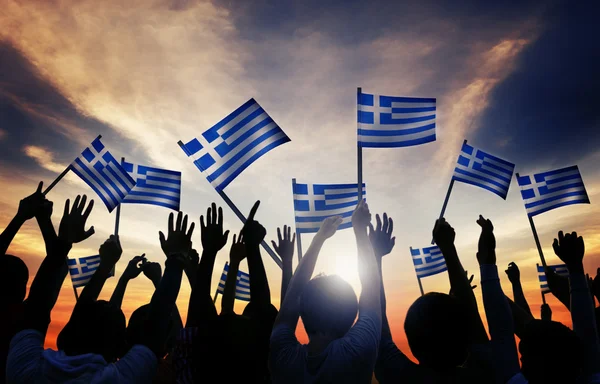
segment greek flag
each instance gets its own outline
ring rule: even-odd
[[[537,264],[538,277],[540,282],[541,290],[543,294],[550,292],[545,272],[544,267]],[[556,265],[550,266],[547,266],[555,271],[554,272],[561,276],[565,277],[569,277],[569,272],[567,266],[564,264],[560,265]]]
[[[469,145],[464,141],[453,175],[453,180],[459,181],[486,189],[505,199],[506,198],[515,167],[515,164],[513,164]]]
[[[362,147],[401,147],[418,145],[428,143],[436,140],[435,120],[436,116],[436,98],[397,97],[358,93],[357,97],[358,141]]]
[[[235,298],[239,300],[246,301],[250,301],[250,275],[244,272],[238,270],[235,291]],[[226,261],[222,275],[218,285],[217,292],[224,295],[225,284],[227,279],[227,275],[229,270],[229,266]]]
[[[85,149],[79,157],[74,160],[69,168],[91,187],[99,196],[105,204],[110,212],[119,204],[132,189],[135,185],[135,182],[105,147],[101,141],[100,136],[93,141],[89,147]]]
[[[295,217],[295,222],[298,233],[317,233],[324,219],[334,216],[341,216],[343,220],[338,229],[351,228],[351,217],[358,203],[358,184],[305,184],[293,183],[293,193]],[[366,195],[366,187],[363,183],[363,199]]]
[[[251,99],[201,135],[184,145],[180,140],[179,144],[188,157],[193,157],[194,163],[201,172],[206,172],[206,177],[217,191],[221,191],[245,169],[256,160],[274,148],[289,141],[288,137],[266,112],[254,99]]]
[[[577,166],[572,166],[566,168],[535,174],[531,176],[517,176],[518,183],[521,188],[521,193],[528,216],[531,217],[559,207],[574,204],[589,204],[590,202],[580,173]]]
[[[75,288],[83,287],[88,283],[95,272],[98,268],[100,264],[100,256],[98,255],[84,257],[71,259],[67,259],[67,262],[72,283]],[[114,276],[114,267],[110,275],[110,276]]]
[[[431,276],[447,270],[445,260],[439,247],[435,246],[432,246],[420,249],[416,249],[410,248],[411,255],[418,279],[421,278]]]
[[[179,211],[180,205],[181,181],[181,172],[161,169],[140,165],[136,165],[123,161],[122,166],[136,181],[136,185],[125,198],[122,203],[144,204],[157,205]]]

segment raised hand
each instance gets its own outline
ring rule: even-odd
[[[49,220],[51,218],[53,211],[53,202],[46,199],[44,199],[41,204],[35,216],[38,220],[41,219]]]
[[[480,265],[487,264],[496,265],[496,256],[495,252],[496,242],[495,237],[493,231],[494,228],[492,223],[489,219],[485,219],[481,214],[478,219],[476,224],[479,224],[482,230],[479,240],[477,258]]]
[[[293,257],[294,252],[296,235],[295,233],[291,237],[291,228],[284,224],[283,233],[283,237],[282,237],[280,228],[277,229],[278,239],[278,243],[272,242],[273,247],[279,256],[281,257],[282,261],[291,260]]]
[[[576,272],[579,273],[583,273],[583,265],[582,261],[585,253],[585,246],[582,236],[578,237],[576,232],[568,233],[565,236],[561,230],[558,234],[558,239],[554,238],[553,247],[555,253],[567,266],[570,273]]]
[[[252,246],[258,246],[263,240],[266,235],[266,229],[258,222],[254,220],[254,218],[260,204],[260,201],[257,201],[252,208],[245,224],[242,230],[242,235],[246,244]]]
[[[100,263],[104,266],[108,266],[111,268],[118,262],[120,258],[122,253],[122,249],[120,244],[119,237],[111,234],[109,238],[101,245],[99,249]]]
[[[473,284],[474,274],[472,274],[468,280],[472,290],[473,290],[478,287],[476,286],[478,285],[471,285]],[[468,271],[465,271],[465,273],[468,277]]]
[[[192,243],[191,238],[196,223],[192,222],[188,230],[188,216],[183,214],[183,213],[179,211],[176,222],[174,226],[174,214],[170,213],[168,221],[168,233],[166,239],[164,233],[159,231],[159,237],[162,249],[168,260],[173,259],[179,261],[183,267],[190,264],[191,258]]]
[[[123,277],[129,280],[134,279],[139,276],[142,271],[142,267],[145,262],[146,264],[145,254],[138,256],[134,256],[129,262],[123,273]]]
[[[20,201],[17,214],[23,221],[29,220],[39,214],[41,210],[46,199],[42,192],[43,182],[39,182],[37,189],[32,195],[26,197]]]
[[[355,230],[365,230],[370,225],[371,221],[371,216],[368,205],[363,198],[358,204],[352,216],[352,225]]]
[[[455,231],[453,227],[442,217],[436,221],[433,231],[433,239],[437,246],[443,249],[454,246],[455,235]]]
[[[200,216],[201,232],[201,240],[204,251],[210,252],[215,254],[224,247],[227,242],[229,231],[223,232],[223,212],[221,207],[217,208],[216,204],[212,203],[211,207],[207,208],[206,221],[206,225],[203,216]]]
[[[514,284],[518,284],[520,281],[520,271],[517,265],[513,262],[512,262],[510,263],[509,263],[508,267],[505,271],[508,277],[510,282],[514,285]]]
[[[91,200],[86,208],[86,204],[87,196],[84,194],[82,198],[78,195],[74,201],[72,209],[70,209],[70,200],[66,200],[63,216],[59,228],[59,238],[70,244],[78,243],[88,238],[95,233],[94,227],[93,226],[86,230],[85,229],[86,221],[90,214],[95,201]]]
[[[395,244],[395,237],[392,237],[393,225],[393,221],[391,217],[388,218],[387,213],[383,213],[383,224],[378,213],[376,216],[376,230],[370,222],[369,227],[369,238],[373,248],[376,257],[380,258],[390,253]]]
[[[551,321],[552,319],[552,311],[549,305],[545,303],[541,305],[541,319],[547,321]]]
[[[141,265],[141,270],[146,277],[153,283],[155,287],[159,284],[162,277],[162,272],[161,265],[156,262],[146,262]]]
[[[246,258],[246,251],[245,244],[243,240],[243,236],[241,230],[239,236],[233,235],[233,242],[230,251],[230,264],[236,263],[238,264]]]
[[[338,228],[341,224],[343,220],[341,216],[332,216],[334,217],[329,217],[324,220],[316,236],[324,240],[329,238],[333,236],[336,232]]]

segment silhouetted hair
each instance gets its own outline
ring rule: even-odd
[[[358,303],[356,295],[350,284],[337,275],[326,276],[324,275],[319,275],[308,282],[302,293],[300,315],[308,336],[320,333],[327,334],[337,338],[343,337],[351,328],[356,318],[358,310]]]
[[[128,345],[130,347],[137,344],[143,344],[147,337],[147,327],[150,308],[150,304],[145,304],[134,311],[130,316],[126,331]],[[169,322],[169,326],[166,340],[163,344],[163,349],[160,353],[161,356],[165,356],[175,345],[177,336],[179,329],[176,329],[174,316],[178,316],[174,311]]]
[[[10,255],[5,255],[0,257],[0,302],[6,304],[11,304],[22,303],[25,298],[27,285],[29,274],[26,264],[18,257]]]
[[[459,300],[446,294],[432,292],[419,297],[408,310],[404,325],[405,332],[413,355],[418,359],[420,364],[427,366],[434,370],[441,371],[451,370],[463,364],[468,356],[469,339],[468,326],[468,319],[465,314],[465,309]]]
[[[536,319],[527,324],[523,332],[519,346],[519,350],[521,354],[522,372],[529,382],[533,384],[542,383],[573,383],[582,373],[583,352],[581,343],[575,332],[559,322],[538,320]]]
[[[126,348],[126,322],[125,317],[121,309],[103,300],[90,303],[81,303],[76,306],[68,323],[58,336],[57,343],[58,348],[70,356],[92,353],[102,355],[107,362],[113,362],[123,355]]]

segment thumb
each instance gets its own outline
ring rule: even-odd
[[[228,229],[224,234],[224,243],[227,243],[228,237],[230,232]]]
[[[276,245],[275,241],[271,241],[272,244],[274,249],[278,254],[279,252],[279,250],[277,244]]]
[[[85,232],[82,240],[88,239],[90,237],[94,234],[95,234],[95,230],[94,226],[91,227]]]

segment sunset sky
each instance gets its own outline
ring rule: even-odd
[[[408,354],[403,327],[406,308],[420,295],[408,247],[427,247],[463,140],[516,164],[516,172],[527,174],[574,165],[579,166],[592,204],[560,208],[534,218],[549,265],[559,262],[550,245],[558,230],[578,231],[586,239],[586,270],[593,274],[600,263],[600,107],[600,49],[597,32],[598,2],[525,1],[507,6],[499,2],[464,1],[459,3],[427,0],[408,5],[399,2],[292,0],[288,1],[82,0],[0,1],[0,180],[4,192],[0,197],[0,226],[5,227],[15,213],[20,199],[34,191],[40,179],[48,185],[99,133],[112,153],[131,162],[182,171],[182,208],[197,221],[212,201],[224,206],[226,227],[237,233],[242,224],[176,144],[196,137],[253,96],[292,140],[259,159],[226,188],[227,195],[247,214],[256,199],[263,201],[256,217],[268,229],[267,240],[275,239],[277,226],[293,225],[292,177],[301,182],[341,183],[356,182],[356,86],[368,93],[437,98],[437,141],[422,146],[393,149],[364,149],[364,174],[371,213],[387,212],[395,221],[396,248],[383,261],[390,322],[396,342]],[[480,213],[494,221],[498,243],[498,267],[503,271],[511,260],[520,266],[526,297],[538,317],[541,297],[535,264],[540,262],[517,184],[514,178],[506,201],[485,190],[456,183],[445,217],[457,231],[456,244],[463,264],[479,285],[478,265],[475,257],[479,228],[475,221]],[[153,261],[165,261],[158,242],[158,230],[165,230],[169,210],[157,206],[123,205],[120,236],[124,252],[113,277],[107,283],[100,298],[109,298],[130,257],[144,253]],[[114,229],[114,218],[86,184],[70,173],[48,196],[54,203],[54,223],[58,226],[65,199],[84,193],[97,199],[89,221],[97,231],[92,238],[73,247],[70,257],[93,255]],[[316,272],[339,273],[360,292],[352,230],[343,230],[323,248]],[[26,261],[32,280],[44,255],[44,245],[34,219],[23,227],[8,251]],[[52,347],[75,302],[68,276],[53,314],[47,345]],[[142,275],[129,284],[123,307],[126,316],[152,298],[152,284]],[[263,251],[274,305],[279,306],[281,270]],[[422,280],[426,291],[448,292],[449,285],[446,273]],[[548,295],[555,318],[571,325],[567,310]],[[212,284],[215,289],[231,243],[217,257]],[[185,279],[177,303],[185,317],[190,289]],[[511,285],[502,271],[503,289],[511,297]],[[313,235],[301,238],[306,250]],[[475,289],[482,311],[481,290]],[[193,243],[200,249],[198,230]]]

